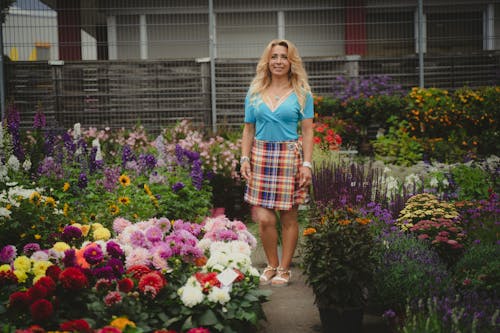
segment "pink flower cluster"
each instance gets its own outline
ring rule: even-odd
[[[426,239],[431,240],[432,244],[439,245],[444,245],[448,246],[452,249],[459,249],[463,248],[463,244],[461,242],[465,239],[465,234],[458,221],[442,218],[434,220],[424,220],[420,221],[413,226],[409,230],[417,234],[419,239]]]

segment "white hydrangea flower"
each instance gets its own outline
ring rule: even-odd
[[[231,300],[229,293],[226,289],[222,289],[215,286],[211,288],[211,290],[208,296],[207,295],[208,300],[214,303],[217,303],[224,304]]]

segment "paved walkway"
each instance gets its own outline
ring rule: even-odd
[[[292,281],[288,287],[279,287],[265,286],[261,287],[272,291],[269,302],[264,303],[263,307],[268,321],[263,321],[260,329],[257,333],[314,333],[322,332],[318,311],[314,303],[314,296],[311,289],[305,283],[305,278],[301,273],[301,268],[298,266],[300,258],[296,257],[294,259],[295,264],[291,267],[292,275]],[[363,324],[363,333],[387,333],[384,323],[380,317],[368,314],[365,314]],[[266,259],[261,245],[259,244],[252,256],[253,265],[261,271],[266,265]]]

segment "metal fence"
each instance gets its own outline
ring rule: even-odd
[[[129,128],[135,124],[142,124],[153,132],[187,117],[200,126],[239,126],[243,120],[243,101],[262,49],[272,38],[285,38],[294,42],[302,55],[314,94],[332,96],[335,77],[359,78],[376,75],[389,75],[394,83],[408,88],[422,84],[422,73],[424,85],[451,89],[500,84],[500,0],[453,1],[449,0],[422,0],[422,12],[419,16],[419,1],[415,0],[281,0],[277,1],[209,0],[174,1],[151,0],[136,1],[128,0],[18,0],[10,9],[2,28],[4,54],[10,58],[5,64],[6,102],[15,104],[21,112],[24,127],[30,127],[36,107],[42,107],[52,125],[61,128],[71,127],[76,121],[85,126]]]

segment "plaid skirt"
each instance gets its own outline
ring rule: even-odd
[[[299,181],[298,172],[303,160],[302,153],[302,146],[298,141],[276,142],[271,142],[258,140],[254,140],[251,155],[251,162],[252,176],[247,184],[244,198],[249,204],[277,210],[289,210],[294,206],[307,202],[309,187],[299,187]]]

